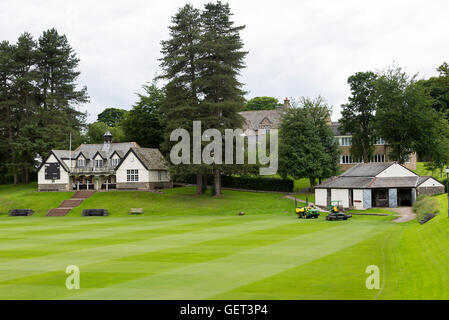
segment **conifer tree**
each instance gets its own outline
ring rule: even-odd
[[[43,157],[53,148],[67,149],[70,130],[77,136],[85,124],[85,114],[76,109],[76,105],[87,101],[86,88],[78,90],[76,80],[79,75],[77,69],[79,61],[64,35],[59,35],[54,28],[44,32],[37,43],[28,32],[23,33],[14,46],[4,41],[0,45],[0,151],[1,156],[0,181],[8,182],[11,176],[14,183],[18,183],[21,176],[23,182],[30,182],[30,173],[36,166],[35,160],[37,156]]]
[[[40,98],[42,102],[42,111],[40,119],[40,126],[42,135],[47,136],[51,134],[53,137],[50,144],[45,146],[47,150],[55,147],[64,148],[68,145],[68,130],[80,131],[83,123],[85,119],[85,115],[76,109],[76,105],[87,102],[88,99],[86,86],[78,90],[76,81],[80,73],[77,69],[79,61],[73,49],[69,44],[65,35],[61,35],[54,29],[44,31],[38,42],[38,47],[40,55],[38,66],[39,74],[39,80]]]
[[[164,72],[161,78],[166,79],[165,91],[166,95],[161,108],[165,120],[163,124],[165,128],[164,142],[161,147],[165,153],[169,152],[172,143],[169,139],[172,131],[178,128],[187,129],[192,137],[193,125],[193,121],[202,119],[199,112],[198,69],[198,64],[201,36],[200,11],[187,4],[178,11],[172,18],[172,25],[169,27],[170,31],[170,37],[167,41],[162,41],[162,51],[161,66]],[[201,193],[205,190],[202,186],[203,181],[202,174],[206,168],[199,165],[181,165],[172,169],[175,174],[184,173],[197,173],[197,192]]]
[[[243,84],[237,79],[240,70],[244,68],[244,59],[247,53],[243,50],[243,42],[240,36],[240,32],[245,26],[235,26],[231,19],[232,15],[229,5],[219,1],[215,3],[207,3],[201,15],[202,32],[201,39],[198,82],[203,98],[200,104],[201,115],[206,127],[218,129],[224,137],[224,129],[234,129],[242,127],[243,119],[238,113],[244,103],[244,92],[242,88]],[[215,164],[213,167],[215,195],[221,195],[221,172],[224,166]]]

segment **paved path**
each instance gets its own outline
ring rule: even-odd
[[[393,211],[398,213],[398,218],[394,219],[393,222],[400,223],[402,223],[410,221],[416,218],[416,214],[413,212],[413,208],[411,207],[400,207],[396,208],[389,208],[389,210]]]

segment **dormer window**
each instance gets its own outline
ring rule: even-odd
[[[119,160],[121,160],[117,158],[113,158],[112,160],[111,158],[111,165],[115,167],[116,166],[119,164]]]
[[[103,159],[98,159],[100,160],[95,160],[95,167],[103,167]]]
[[[84,159],[78,159],[77,162],[77,167],[85,167],[86,165],[86,160]]]

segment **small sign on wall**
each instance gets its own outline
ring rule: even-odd
[[[48,180],[59,180],[60,178],[60,164],[58,163],[47,163],[49,164],[45,164],[45,179]]]

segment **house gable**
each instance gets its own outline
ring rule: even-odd
[[[123,159],[116,168],[117,171],[122,165],[127,164],[130,162],[138,161],[147,171],[148,169],[148,168],[145,164],[133,150],[132,147],[125,155],[123,158]]]
[[[93,160],[106,160],[106,158],[101,155],[100,152],[97,151],[93,157]]]
[[[84,155],[83,152],[81,152],[73,159],[76,160],[81,159],[88,160],[89,158]]]
[[[273,123],[266,117],[259,123],[259,127],[264,126],[269,126],[271,127]]]
[[[68,170],[66,168],[66,164],[59,160],[59,158],[55,155],[53,151],[52,150],[49,154],[41,164],[37,171],[39,172],[47,163],[59,163],[60,165],[64,170],[64,171],[68,172]]]
[[[378,178],[399,177],[417,177],[418,175],[412,171],[399,164],[395,163],[390,166],[375,176]]]
[[[109,158],[112,159],[122,159],[122,158],[118,152],[116,151],[114,151],[110,156]]]
[[[119,183],[127,183],[127,170],[138,170],[138,181],[132,181],[134,182],[138,182],[140,183],[149,181],[149,171],[145,165],[134,152],[130,149],[116,168],[116,181]]]
[[[430,177],[427,179],[419,185],[417,186],[420,187],[444,187],[444,185],[440,182],[435,179],[436,178]]]

